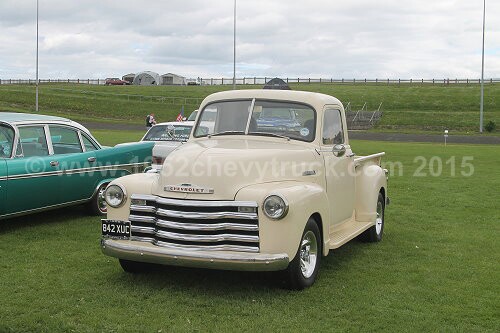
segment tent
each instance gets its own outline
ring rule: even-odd
[[[273,78],[264,85],[263,89],[272,89],[287,90],[291,90],[291,89],[285,81],[279,78]]]
[[[148,71],[144,71],[137,74],[133,80],[133,84],[136,85],[159,85],[160,83],[160,77],[158,73]]]

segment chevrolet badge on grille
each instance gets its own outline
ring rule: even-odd
[[[205,188],[190,184],[181,184],[179,185],[166,185],[164,188],[165,191],[170,192],[195,193],[200,194],[213,194],[215,189],[211,188]]]

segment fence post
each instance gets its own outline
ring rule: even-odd
[[[224,78],[222,78],[222,86],[224,83]]]

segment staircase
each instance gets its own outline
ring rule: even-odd
[[[368,111],[366,101],[363,105],[362,108],[355,111],[353,111],[353,106],[350,101],[345,108],[346,119],[347,125],[349,130],[364,130],[372,128],[380,119],[382,116],[382,112],[380,111],[382,103],[380,103],[377,110],[373,111]]]

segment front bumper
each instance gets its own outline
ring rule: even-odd
[[[144,242],[125,240],[101,239],[101,247],[104,254],[121,259],[167,265],[228,270],[251,271],[276,271],[286,269],[289,263],[289,258],[287,254],[269,254],[237,252],[217,251],[190,251],[183,249],[157,246],[148,242]]]

